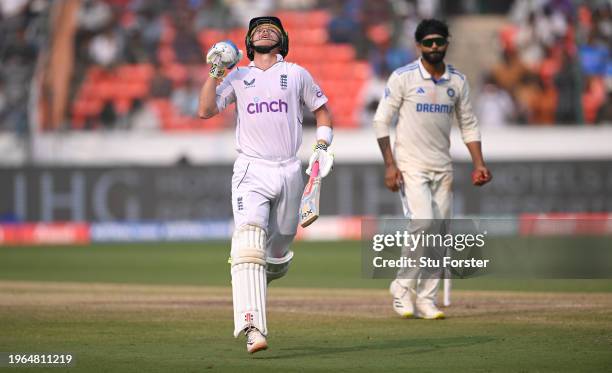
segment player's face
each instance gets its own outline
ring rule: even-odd
[[[255,28],[252,34],[252,39],[253,45],[262,47],[275,45],[280,39],[280,35],[277,30],[273,25],[269,24],[263,24]]]
[[[422,39],[418,46],[424,59],[428,62],[432,64],[437,64],[443,61],[445,56],[446,51],[448,47],[448,39],[441,35],[435,34],[431,34],[433,35],[428,35]]]

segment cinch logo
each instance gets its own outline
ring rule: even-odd
[[[247,112],[250,114],[260,113],[267,112],[265,113],[272,112],[288,112],[288,104],[280,98],[278,101],[267,102],[265,101],[254,103],[250,103],[247,107]]]
[[[441,104],[429,104],[417,103],[416,110],[417,112],[440,113],[452,113],[453,109],[454,109],[453,105]]]

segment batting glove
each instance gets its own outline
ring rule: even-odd
[[[211,47],[206,56],[207,63],[211,64],[211,67],[209,75],[214,78],[221,78],[225,75],[226,69],[231,69],[240,61],[243,56],[243,52],[237,48],[237,47],[233,42],[226,40],[227,41],[222,41],[215,44]]]
[[[329,174],[333,167],[334,158],[334,154],[327,152],[327,145],[320,143],[315,146],[314,151],[309,160],[309,165],[306,170],[306,174],[311,175],[313,165],[317,160],[319,163],[319,175],[323,178]]]

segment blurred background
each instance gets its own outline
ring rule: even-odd
[[[398,215],[401,211],[398,196],[384,189],[383,168],[371,122],[387,78],[393,70],[417,58],[413,34],[420,19],[434,17],[448,21],[452,40],[446,61],[465,73],[472,88],[472,102],[482,127],[484,154],[494,174],[493,182],[480,190],[469,185],[470,157],[455,130],[451,152],[455,160],[455,216],[518,216],[536,213],[557,216],[584,216],[612,212],[612,1],[532,0],[501,1],[463,0],[347,0],[175,0],[1,0],[0,5],[0,244],[71,243],[127,241],[226,239],[231,233],[230,178],[235,153],[233,107],[209,121],[196,117],[199,90],[208,73],[202,54],[215,42],[230,38],[243,50],[246,27],[251,17],[272,14],[280,17],[290,37],[288,60],[308,68],[328,96],[336,133],[333,147],[338,165],[323,183],[322,222],[298,234],[301,239],[359,239],[359,216]],[[299,156],[306,161],[314,141],[313,118],[305,121],[304,145]]]

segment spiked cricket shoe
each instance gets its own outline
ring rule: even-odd
[[[416,309],[415,316],[419,318],[431,320],[436,319],[444,319],[446,314],[440,310],[431,302],[416,302]]]
[[[414,306],[410,295],[410,289],[405,288],[401,286],[397,280],[395,280],[391,283],[389,291],[393,297],[393,303],[392,303],[394,311],[403,318],[409,318],[413,317],[414,313]]]
[[[266,338],[257,328],[252,328],[246,331],[247,343],[246,341],[247,347],[247,351],[252,354],[262,350],[266,350],[268,346]]]

